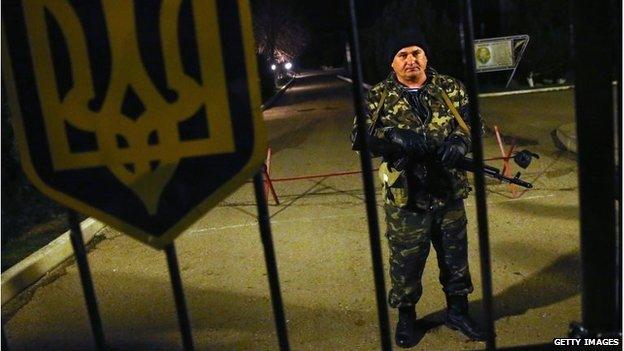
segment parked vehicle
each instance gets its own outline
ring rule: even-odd
[[[288,61],[278,62],[271,63],[270,68],[274,75],[274,80],[276,88],[280,88],[283,86],[295,75],[293,62]]]

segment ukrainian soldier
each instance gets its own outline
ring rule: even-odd
[[[438,73],[427,65],[428,46],[419,31],[407,31],[387,40],[387,61],[393,70],[385,80],[371,88],[366,101],[367,105],[367,137],[373,157],[383,157],[380,169],[390,255],[391,289],[389,293],[389,304],[400,311],[394,339],[399,347],[410,347],[417,343],[416,318],[415,306],[423,294],[421,279],[431,244],[437,252],[440,282],[445,293],[447,303],[446,326],[460,331],[473,340],[485,340],[485,335],[476,322],[469,316],[467,295],[473,291],[467,258],[467,234],[464,201],[470,190],[465,171],[454,168],[456,162],[470,151],[472,142],[469,131],[468,100],[464,86],[456,79]],[[354,124],[352,135],[354,149],[358,149],[359,141]]]

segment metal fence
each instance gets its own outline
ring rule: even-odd
[[[583,320],[572,329],[571,335],[576,337],[621,336],[621,308],[620,289],[621,263],[618,259],[621,254],[621,218],[616,230],[616,201],[621,207],[621,190],[616,184],[616,179],[621,179],[621,149],[615,156],[614,121],[619,120],[616,140],[621,141],[621,68],[618,74],[617,95],[613,95],[611,71],[603,67],[615,67],[617,58],[611,48],[600,44],[613,39],[613,34],[595,18],[609,18],[609,1],[590,2],[575,0],[573,17],[576,55],[576,108],[578,128],[581,214],[581,242],[583,265]],[[492,297],[492,290],[487,209],[483,165],[483,149],[480,131],[478,92],[474,58],[474,41],[471,0],[462,0],[461,5],[461,22],[459,27],[470,107],[474,160],[478,166],[475,175],[476,198],[484,314],[484,324],[487,335],[486,350],[496,350]],[[382,259],[378,218],[369,147],[364,137],[360,155],[377,305],[381,350],[392,350]],[[268,274],[272,305],[280,351],[290,350],[279,279],[262,176],[259,171],[253,180],[258,212],[260,232]],[[71,240],[79,271],[96,349],[108,350],[105,338],[77,214],[72,210],[67,210],[71,229]],[[366,134],[364,109],[363,84],[355,0],[349,0],[349,39],[353,84],[353,100],[356,113],[358,133]],[[174,244],[170,244],[165,250],[175,301],[184,350],[195,350]],[[520,350],[540,349],[547,345],[529,345],[507,349]],[[587,51],[601,54],[588,61],[582,54]],[[2,348],[8,351],[10,347],[2,329]],[[621,44],[621,18],[617,35]]]

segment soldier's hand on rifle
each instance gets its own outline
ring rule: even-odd
[[[460,139],[451,137],[445,141],[443,145],[438,149],[438,158],[443,165],[447,167],[453,167],[461,158],[467,154],[467,148],[464,142]]]
[[[400,146],[406,154],[406,156],[410,156],[416,158],[421,158],[427,153],[427,146],[425,136],[409,129],[393,128],[386,132],[386,137],[393,143]]]

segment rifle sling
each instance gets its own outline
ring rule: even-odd
[[[381,96],[379,104],[377,108],[374,112],[372,118],[372,122],[369,128],[368,133],[370,135],[372,134],[376,124],[379,117],[379,114],[383,106],[385,100],[388,94],[388,90],[385,86]]]
[[[440,88],[440,92],[443,99],[445,103],[452,113],[455,119],[462,130],[468,134],[470,134],[470,129],[463,120],[459,114],[457,110],[450,100],[448,96],[444,90]]]

